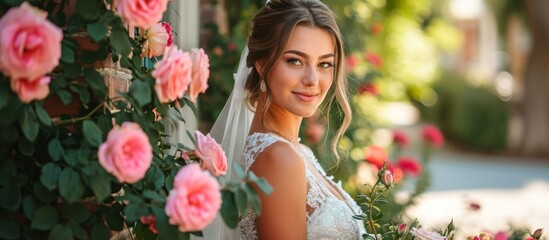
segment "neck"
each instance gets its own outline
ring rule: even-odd
[[[293,114],[283,109],[276,105],[271,103],[270,107],[266,111],[263,115],[263,109],[264,105],[258,104],[254,118],[251,125],[250,132],[269,132],[274,133],[282,137],[295,144],[298,144],[299,129],[303,118],[299,116]]]

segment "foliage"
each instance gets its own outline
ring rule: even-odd
[[[495,92],[490,86],[471,86],[466,79],[458,74],[449,72],[445,72],[436,83],[435,88],[439,100],[432,106],[426,107],[418,103],[416,104],[421,110],[423,116],[432,121],[436,122],[447,135],[461,145],[474,149],[493,151],[505,149],[507,142],[507,128],[509,115],[507,103],[501,100]]]
[[[5,239],[90,239],[107,239],[114,233],[132,229],[138,239],[188,239],[191,233],[180,233],[175,225],[171,225],[164,209],[166,199],[173,187],[174,178],[182,167],[194,161],[186,161],[181,157],[181,153],[190,151],[195,147],[165,141],[167,123],[190,120],[189,116],[182,115],[178,108],[189,105],[196,112],[196,106],[186,97],[163,104],[155,88],[154,67],[145,67],[144,61],[158,62],[156,58],[145,60],[140,57],[143,39],[129,37],[133,31],[111,7],[112,1],[83,0],[35,1],[28,1],[36,7],[48,12],[48,20],[62,29],[61,60],[50,74],[49,94],[46,98],[23,103],[11,88],[9,76],[0,74],[0,178],[0,238]],[[153,160],[144,177],[135,183],[120,182],[105,170],[98,160],[98,148],[103,144],[113,129],[125,122],[134,122],[144,131],[152,148]],[[217,178],[220,184],[223,201],[220,211],[227,225],[235,227],[238,220],[238,212],[242,213],[249,204],[258,211],[260,207],[257,192],[246,182],[254,182],[268,194],[270,187],[264,180],[253,175],[240,173],[241,181],[228,182],[221,177]],[[110,91],[106,75],[95,64],[111,60],[131,75],[131,84],[128,90],[121,89]],[[2,17],[12,7],[20,6],[21,0],[1,1],[0,12]],[[159,231],[156,235],[140,221],[141,216],[155,216],[154,228]],[[164,120],[156,121],[160,115]],[[200,235],[199,231],[191,234]]]

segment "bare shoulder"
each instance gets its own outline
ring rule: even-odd
[[[273,188],[273,192],[269,195],[260,194],[261,202],[261,213],[256,221],[257,233],[259,239],[269,240],[274,239],[305,239],[307,230],[306,215],[306,206],[307,184],[304,162],[296,151],[289,143],[279,141],[271,145],[258,155],[251,168],[252,171],[257,175],[265,178]]]
[[[257,175],[265,177],[268,180],[277,180],[279,176],[284,176],[284,178],[295,178],[292,180],[296,180],[299,178],[305,179],[305,166],[304,162],[294,148],[289,143],[281,141],[277,141],[271,145],[258,155],[250,169]]]

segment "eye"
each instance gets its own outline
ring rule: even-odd
[[[327,62],[321,62],[318,66],[321,68],[329,68],[333,67],[333,63]]]
[[[288,64],[296,66],[300,66],[302,65],[301,61],[295,58],[289,58],[288,60],[287,58],[287,63],[290,63]]]

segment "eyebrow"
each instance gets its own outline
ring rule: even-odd
[[[295,50],[289,50],[285,52],[284,53],[284,54],[289,53],[295,54],[305,58],[309,57],[308,56],[308,55],[302,52]],[[332,57],[336,56],[332,53],[328,53],[330,54],[326,54],[319,57],[319,59],[323,59]]]

